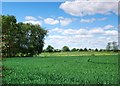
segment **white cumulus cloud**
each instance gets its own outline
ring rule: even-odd
[[[103,14],[109,14],[113,13],[117,14],[118,10],[118,3],[116,2],[92,2],[91,0],[89,1],[83,2],[85,1],[74,0],[76,1],[67,1],[61,4],[60,7],[60,8],[66,12],[67,13],[74,16],[83,16],[88,15]]]

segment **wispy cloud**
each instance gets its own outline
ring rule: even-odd
[[[90,18],[92,19],[81,19],[80,22],[82,23],[86,22],[84,23],[91,23],[97,20],[94,18]]]
[[[110,25],[107,25],[103,28],[106,29],[113,29],[114,27],[115,26],[108,24]]]
[[[82,23],[91,23],[97,21],[103,21],[108,19],[104,17],[105,18],[95,18],[83,19],[83,18],[79,21]]]
[[[44,23],[52,25],[58,24],[59,22],[59,21],[52,18],[46,18],[45,20],[44,18]]]
[[[62,26],[66,26],[70,24],[71,23],[77,19],[69,18],[65,18],[61,17],[61,19],[59,16],[60,22],[60,23]]]

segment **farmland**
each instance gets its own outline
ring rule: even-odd
[[[117,84],[118,82],[118,58],[117,53],[110,52],[108,53],[103,52],[103,53],[98,52],[94,52],[90,54],[88,53],[90,52],[81,52],[81,54],[79,54],[79,52],[62,52],[60,53],[42,53],[41,55],[32,57],[24,58],[8,58],[3,61],[3,65],[5,68],[3,71],[3,83],[8,84]]]

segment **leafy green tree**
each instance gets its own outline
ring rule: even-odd
[[[61,52],[61,50],[59,49],[54,49],[54,52]]]
[[[79,48],[79,51],[83,51],[82,47],[80,50]]]
[[[98,51],[97,47],[95,50],[96,51]]]
[[[16,17],[12,16],[6,15],[8,16],[3,15],[2,18],[2,55],[6,57],[11,57],[20,55],[21,56],[31,56],[41,53],[44,45],[44,37],[46,36],[47,32],[47,31],[42,28],[38,25],[28,24],[21,23],[17,23]]]
[[[79,49],[74,48],[70,50],[73,52],[76,51],[79,51]]]
[[[47,32],[47,31],[42,28],[38,25],[27,24],[19,23],[18,24],[20,29],[21,29],[19,33],[20,36],[19,37],[23,39],[18,40],[18,43],[21,51],[19,52],[23,52],[22,53],[27,55],[28,56],[33,56],[33,55],[41,53],[43,49],[44,43],[44,38]]]
[[[103,49],[98,50],[101,52],[105,50]]]
[[[88,51],[87,48],[84,48],[84,51]]]
[[[54,48],[50,45],[48,45],[47,49],[46,47],[46,52],[54,52]]]
[[[91,51],[93,50],[89,48],[88,50]]]
[[[15,42],[15,37],[17,33],[16,34],[17,28],[17,24],[16,23],[17,21],[15,17],[13,16],[8,16],[10,15],[4,16],[3,14],[2,19],[2,53],[3,57],[14,56],[16,53],[14,45],[15,44],[14,40]]]
[[[71,51],[70,50],[68,46],[64,46],[62,49],[63,52]]]

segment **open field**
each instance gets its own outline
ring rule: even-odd
[[[76,52],[62,52],[48,53],[43,53],[38,56],[92,56],[97,55],[95,56],[108,55],[118,55],[118,52],[111,52],[113,51],[109,52],[106,51],[102,52],[98,52],[92,51],[86,52],[82,51],[78,52],[80,51]]]
[[[47,57],[48,53],[44,53],[46,54],[42,54],[42,56],[38,56],[33,58],[32,57],[28,58],[7,58],[6,61],[3,62],[3,64],[5,68],[3,71],[3,83],[10,84],[117,84],[118,78],[118,56],[116,55],[100,55],[80,56],[53,56],[53,54],[49,54]],[[77,53],[76,52],[72,52],[72,54],[73,55],[73,53]],[[61,54],[63,54],[62,52]],[[71,54],[70,52],[69,54]]]

